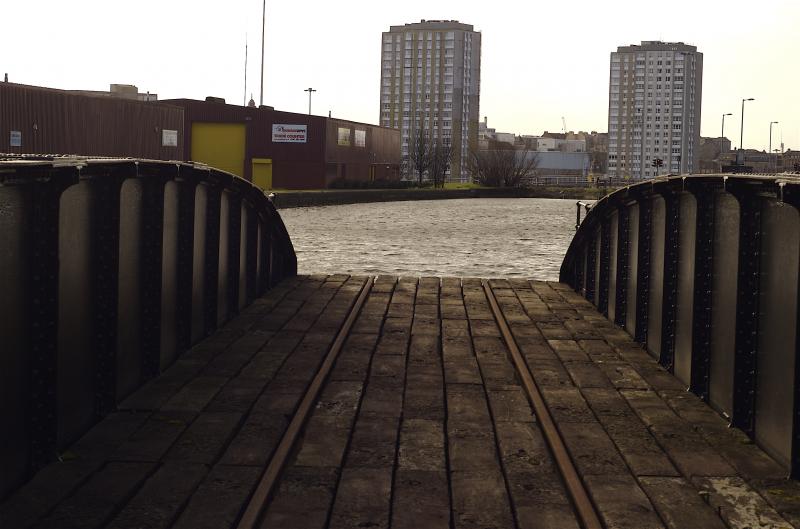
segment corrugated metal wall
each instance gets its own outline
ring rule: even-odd
[[[333,179],[344,177],[351,180],[399,178],[400,135],[398,130],[324,117],[210,102],[179,99],[156,102],[146,102],[73,94],[59,90],[0,82],[0,153],[69,154],[88,156],[130,157],[167,160],[192,160],[192,123],[244,124],[245,128],[244,164],[241,171],[233,171],[248,180],[252,179],[252,159],[272,159],[272,185],[278,189],[310,189],[327,187]],[[275,124],[302,125],[307,126],[307,141],[303,143],[272,143],[272,129]],[[177,130],[177,146],[164,146],[163,130]],[[349,129],[349,145],[339,145],[338,128]],[[356,139],[356,131],[364,131],[363,146]],[[20,146],[13,145],[12,132],[15,140],[22,138]],[[195,156],[199,162],[207,158]]]
[[[0,152],[48,154],[71,154],[93,156],[135,157],[166,160],[183,158],[183,108],[164,104],[71,94],[58,90],[0,82]],[[178,131],[177,146],[162,146],[162,133],[164,129]],[[21,133],[21,146],[11,146],[11,131]]]
[[[400,135],[398,129],[393,129],[338,119],[327,119],[326,146],[326,162],[338,165],[337,176],[360,181],[375,179],[399,178],[399,168],[401,151],[400,144]],[[339,141],[339,129],[345,129],[349,131],[346,145]],[[355,131],[361,131],[364,135],[363,147],[357,140]],[[326,184],[330,184],[332,174],[329,174]],[[376,169],[371,172],[373,165]]]

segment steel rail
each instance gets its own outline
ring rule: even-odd
[[[570,496],[583,529],[599,529],[603,528],[597,513],[570,457],[564,442],[546,405],[542,395],[519,349],[496,299],[489,282],[483,279],[482,284],[495,318],[499,326],[504,340],[508,347],[515,365],[548,445]]]
[[[339,331],[325,358],[296,411],[259,482],[257,487],[236,527],[240,529],[255,529],[259,521],[263,511],[280,477],[281,473],[304,426],[316,402],[328,376],[361,309],[374,284],[375,277],[371,276],[365,282],[345,321]]]

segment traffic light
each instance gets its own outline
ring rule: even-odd
[[[652,167],[657,168],[662,167],[663,165],[663,160],[659,158],[656,158],[652,160],[651,165]]]

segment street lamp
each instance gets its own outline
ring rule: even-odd
[[[770,127],[769,132],[770,130],[769,139],[769,149],[768,153],[770,162],[770,167],[774,172],[774,164],[771,162],[773,161],[772,156],[772,149],[771,145],[772,137],[772,126],[773,124],[777,124],[780,122],[775,121],[771,121],[770,123]]]
[[[315,92],[318,91],[310,87],[304,90],[305,91],[309,93],[309,112],[308,110],[309,116],[311,113],[311,98],[312,92]]]
[[[741,163],[744,164],[744,159],[743,136],[743,130],[744,108],[744,103],[747,101],[753,101],[755,98],[749,98],[745,99],[742,99],[742,107],[740,127],[740,142],[739,147],[742,154],[742,158]]]
[[[725,117],[730,115],[731,117],[732,113],[724,113],[722,116],[722,127],[720,141],[720,157],[719,155],[720,163],[720,172],[722,172],[722,164],[721,155],[724,148],[724,129]]]

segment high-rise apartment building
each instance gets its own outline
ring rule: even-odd
[[[400,129],[403,160],[408,156],[409,144],[421,128],[433,140],[451,144],[454,154],[448,181],[468,181],[467,161],[470,146],[477,146],[478,136],[481,34],[473,30],[473,26],[453,21],[423,21],[391,28],[382,34],[382,54],[380,116],[380,125]]]
[[[657,41],[643,41],[640,45],[622,46],[611,53],[608,131],[608,175],[613,177],[634,178],[649,178],[657,175],[690,173],[698,169],[702,87],[703,56],[695,46]],[[657,169],[651,165],[656,158],[662,160],[663,166]]]

